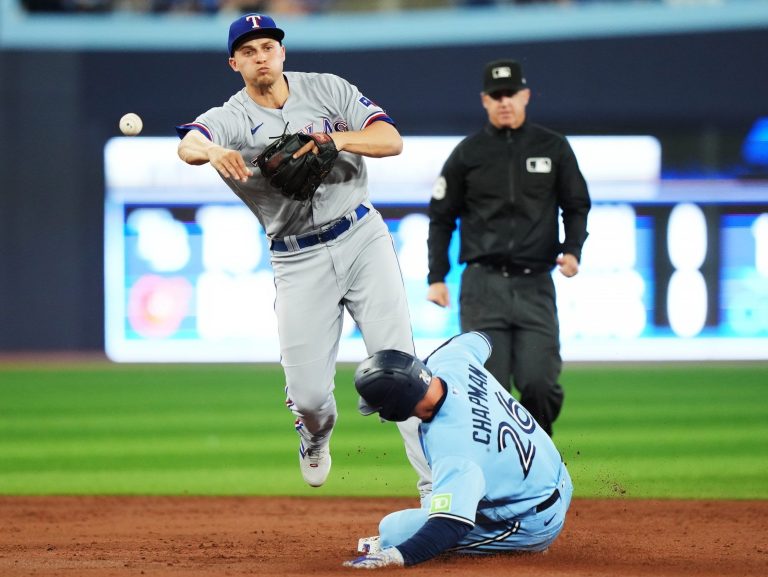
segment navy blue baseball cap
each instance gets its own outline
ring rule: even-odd
[[[228,51],[231,58],[238,46],[248,39],[255,37],[269,37],[281,42],[285,35],[284,31],[278,27],[273,19],[268,16],[254,13],[250,13],[240,17],[230,25],[228,41]]]

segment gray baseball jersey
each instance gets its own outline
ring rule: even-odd
[[[309,203],[289,200],[264,179],[257,167],[246,183],[231,179],[223,179],[230,188],[254,212],[270,239],[278,239],[290,250],[277,250],[273,243],[271,261],[275,276],[276,296],[275,309],[278,320],[281,357],[286,379],[287,407],[297,416],[296,429],[302,439],[300,459],[307,454],[305,447],[328,443],[337,418],[334,390],[335,362],[346,307],[360,330],[369,354],[387,347],[414,353],[408,306],[394,246],[382,216],[370,205],[364,157],[342,150],[332,170]],[[284,72],[290,95],[281,109],[266,108],[255,103],[244,89],[232,96],[223,106],[210,109],[191,123],[176,127],[180,138],[191,130],[198,130],[214,143],[240,152],[247,166],[273,139],[287,132],[325,132],[358,131],[377,121],[393,122],[386,113],[346,80],[331,74]],[[418,484],[421,494],[430,492],[431,475],[418,440],[417,419],[399,424],[408,457],[420,477]],[[345,218],[352,223],[320,242],[301,245],[295,237],[320,230]]]
[[[281,109],[264,108],[253,101],[244,88],[233,96],[222,106],[213,108],[200,115],[194,122],[177,127],[180,137],[190,130],[199,130],[213,142],[227,148],[240,151],[247,166],[252,167],[251,161],[270,143],[272,138],[280,136],[286,128],[288,132],[324,132],[359,131],[375,121],[391,121],[387,114],[350,83],[336,75],[298,72],[284,72],[291,94]],[[317,229],[353,211],[368,198],[366,166],[362,156],[342,151],[332,170],[318,190],[311,203],[285,202],[285,198],[264,179],[257,168],[253,168],[254,174],[246,183],[231,179],[223,179],[232,191],[244,201],[257,217],[270,238],[297,235]]]

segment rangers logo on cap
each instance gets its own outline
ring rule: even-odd
[[[252,13],[241,16],[230,25],[228,40],[228,45],[229,55],[233,56],[234,52],[240,44],[251,38],[258,37],[267,37],[282,42],[285,35],[283,30],[279,29],[274,20],[269,16]]]

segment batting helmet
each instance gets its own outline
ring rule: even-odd
[[[425,395],[433,374],[426,365],[414,356],[395,350],[383,350],[369,357],[358,366],[354,378],[356,388],[364,402],[359,405],[360,412],[364,415],[369,415],[377,411],[381,418],[390,421],[404,421],[411,416],[416,405]]]

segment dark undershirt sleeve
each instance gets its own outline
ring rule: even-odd
[[[397,546],[403,556],[405,566],[414,565],[428,560],[438,555],[451,547],[455,546],[472,528],[470,524],[446,518],[435,517],[430,519],[409,539]]]

